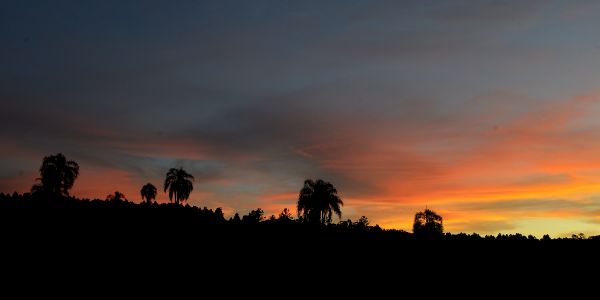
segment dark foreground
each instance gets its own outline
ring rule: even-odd
[[[77,282],[100,278],[109,282],[120,283],[138,280],[147,283],[157,281],[217,283],[229,282],[238,284],[257,281],[267,285],[277,282],[288,282],[290,288],[302,280],[308,283],[326,286],[338,281],[347,283],[370,281],[389,289],[398,284],[404,285],[425,280],[433,283],[466,282],[490,283],[501,279],[516,283],[531,279],[552,281],[578,278],[585,271],[596,275],[600,253],[600,241],[596,239],[570,239],[532,240],[522,236],[490,239],[463,235],[446,235],[439,239],[420,239],[407,232],[382,230],[371,226],[345,226],[313,227],[287,220],[256,221],[247,219],[236,221],[216,217],[212,210],[170,205],[140,205],[127,202],[85,201],[70,199],[9,199],[0,200],[0,227],[3,263],[3,272],[17,278],[54,280],[58,274]]]

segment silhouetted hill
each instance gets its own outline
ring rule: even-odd
[[[407,232],[395,230],[384,230],[376,226],[366,226],[358,222],[343,222],[326,226],[307,225],[294,220],[275,218],[261,221],[250,217],[226,220],[220,211],[173,204],[136,204],[125,201],[81,200],[70,198],[34,198],[30,195],[10,195],[0,194],[0,229],[3,258],[18,272],[25,270],[68,270],[70,275],[108,272],[112,276],[126,280],[130,274],[149,274],[153,276],[188,271],[211,282],[218,279],[236,281],[270,279],[305,278],[306,274],[313,280],[343,280],[344,276],[373,279],[379,278],[380,283],[388,282],[387,273],[399,280],[431,277],[434,282],[460,279],[449,274],[457,270],[466,271],[465,280],[483,280],[478,274],[509,272],[514,280],[535,274],[541,278],[561,268],[582,268],[581,262],[590,267],[597,264],[600,245],[598,238],[586,239],[538,239],[521,235],[486,237],[462,234],[446,234],[438,239],[419,239]]]

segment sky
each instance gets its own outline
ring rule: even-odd
[[[161,188],[167,169],[180,166],[196,177],[189,205],[222,207],[227,216],[261,207],[269,216],[287,208],[294,210],[303,180],[321,178],[335,184],[344,202],[342,219],[368,217],[372,224],[410,231],[415,212],[427,207],[443,215],[445,231],[490,234],[520,232],[525,234],[563,236],[575,233],[600,234],[600,2],[590,1],[260,1],[6,1],[0,3],[0,192],[29,192],[44,156],[61,152],[79,163],[81,172],[71,192],[73,196],[102,199],[117,189],[138,203],[140,187],[148,181]],[[157,201],[168,202],[168,196],[160,190]]]

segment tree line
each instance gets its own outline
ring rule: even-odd
[[[94,207],[105,205],[124,207],[132,207],[141,206],[166,210],[165,207],[173,206],[195,215],[198,220],[207,221],[212,224],[249,225],[306,226],[323,230],[367,232],[378,234],[385,232],[404,238],[464,240],[539,240],[532,235],[526,236],[520,234],[489,236],[444,233],[443,217],[429,209],[415,213],[411,234],[402,230],[385,230],[376,225],[372,226],[365,215],[355,222],[349,219],[342,221],[342,208],[344,204],[335,187],[332,183],[319,179],[315,180],[307,179],[300,190],[296,208],[296,216],[287,208],[275,215],[266,218],[260,207],[241,217],[238,213],[226,220],[221,208],[214,209],[191,207],[186,203],[193,189],[194,177],[182,168],[171,168],[165,175],[163,190],[169,196],[170,204],[157,204],[156,199],[158,189],[151,183],[147,183],[140,188],[142,203],[137,205],[129,201],[123,193],[117,191],[107,196],[104,200],[75,199],[68,194],[79,174],[79,164],[67,158],[61,153],[44,157],[39,170],[40,176],[32,187],[31,192],[21,195],[16,193],[12,195],[0,194],[1,203],[17,199],[36,201],[70,201],[73,206],[76,200],[80,206],[82,202],[92,203]],[[570,239],[587,239],[583,234],[573,235]],[[338,223],[333,222],[334,215],[340,219]],[[541,240],[549,240],[550,236],[546,235]]]

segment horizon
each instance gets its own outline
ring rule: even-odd
[[[143,2],[110,0],[94,3],[71,1],[6,1],[0,11],[0,97],[3,103],[0,112],[0,193],[29,192],[44,156],[60,153],[80,164],[81,172],[70,194],[80,198],[101,199],[118,190],[137,203],[141,186],[150,181],[159,188],[158,203],[169,202],[161,187],[168,169],[182,167],[196,178],[188,204],[199,207],[222,208],[226,216],[262,208],[267,216],[288,208],[294,211],[304,179],[322,179],[333,183],[344,202],[342,220],[364,217],[384,228],[410,231],[414,213],[428,207],[443,216],[445,231],[486,234],[517,233],[558,237],[581,233],[591,236],[600,234],[600,74],[600,3],[547,1],[404,1],[400,3],[383,1],[251,1]]]

